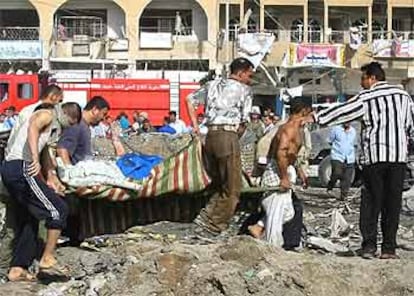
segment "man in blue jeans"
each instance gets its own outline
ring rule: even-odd
[[[339,125],[332,128],[328,139],[331,146],[331,161],[332,171],[331,178],[328,184],[328,194],[332,194],[332,190],[338,180],[340,180],[340,187],[341,191],[340,196],[340,200],[345,200],[348,194],[351,185],[355,162],[356,131],[349,123],[344,123],[346,124]]]

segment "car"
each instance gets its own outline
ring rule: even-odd
[[[319,128],[317,126],[313,126],[311,130],[311,134],[312,148],[309,159],[309,165],[308,176],[312,178],[318,178],[320,185],[324,187],[327,186],[331,176],[331,147],[328,141],[330,129],[329,127]],[[414,139],[410,139],[409,141],[408,154],[409,152],[406,175],[404,182],[404,190],[409,190],[414,184]],[[362,185],[362,167],[358,162],[360,150],[360,141],[357,141],[356,153],[357,153],[355,169],[352,178],[352,183],[354,187],[358,187]],[[352,124],[357,131],[358,136],[360,132],[360,124],[354,121]]]

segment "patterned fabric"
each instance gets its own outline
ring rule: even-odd
[[[264,172],[262,177],[261,184],[263,187],[275,187],[279,186],[280,183],[280,179],[278,175],[278,168],[275,161],[273,159],[267,166],[265,172]],[[297,176],[295,168],[293,166],[289,166],[288,168],[288,172],[289,180],[293,183],[297,182],[296,181]]]
[[[142,182],[142,189],[137,191],[130,191],[119,188],[106,186],[97,186],[78,188],[71,188],[70,193],[75,193],[80,197],[84,197],[90,199],[106,199],[112,201],[122,201],[141,198],[156,197],[168,193],[173,193],[182,194],[202,191],[210,183],[210,179],[205,171],[202,163],[201,144],[199,140],[193,140],[190,145],[174,156],[170,157],[154,168],[151,172],[151,176]]]
[[[252,108],[252,92],[250,87],[233,79],[227,79],[221,78],[207,83],[204,87],[189,95],[189,98],[193,105],[197,106],[200,105],[205,105],[205,116],[207,125],[237,125],[243,122],[249,121],[249,114]]]

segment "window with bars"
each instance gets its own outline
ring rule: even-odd
[[[179,10],[153,9],[146,9],[143,13],[140,19],[140,30],[143,32],[164,33],[168,33],[186,35],[192,35],[192,27],[193,23],[191,10]]]
[[[60,40],[82,38],[86,37],[91,38],[102,38],[106,36],[107,32],[107,10],[64,10],[62,11],[58,11],[57,14],[55,27],[56,37]]]

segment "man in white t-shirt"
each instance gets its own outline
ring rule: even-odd
[[[177,113],[174,111],[170,111],[169,114],[170,123],[169,124],[171,127],[175,129],[177,134],[185,133],[189,131],[189,130],[186,125],[181,119],[177,118]]]
[[[38,101],[34,103],[23,108],[19,113],[17,117],[11,132],[9,139],[13,137],[16,132],[25,121],[31,116],[34,111],[40,104],[47,103],[55,105],[63,101],[63,90],[58,86],[53,84],[46,87],[42,93]]]
[[[3,132],[9,130],[9,129],[6,123],[5,122],[6,117],[5,114],[0,114],[0,132]]]

